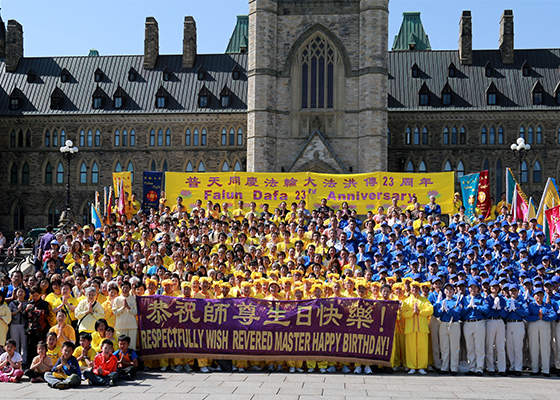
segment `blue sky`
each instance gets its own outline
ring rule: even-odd
[[[146,16],[153,16],[158,20],[160,32],[160,54],[179,54],[182,50],[182,28],[184,15],[192,15],[197,20],[199,53],[217,53],[224,52],[236,22],[236,15],[248,13],[248,0],[1,0],[2,17],[6,23],[10,19],[17,19],[24,26],[24,49],[26,57],[78,55],[87,55],[91,48],[97,49],[101,55],[143,53],[144,25]],[[560,0],[462,0],[390,0],[389,47],[398,31],[404,11],[420,11],[433,49],[456,49],[458,41],[458,23],[462,10],[471,10],[473,15],[473,48],[478,49],[498,49],[500,17],[504,9],[513,9],[515,20],[515,48],[560,48],[560,37],[557,33],[557,19],[560,14]]]

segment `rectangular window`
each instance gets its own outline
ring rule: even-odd
[[[158,96],[157,99],[157,108],[165,108],[166,98],[162,96]]]
[[[543,103],[543,93],[541,92],[537,92],[533,93],[533,102],[535,105],[539,105]]]
[[[208,105],[208,96],[200,96],[199,99],[199,107],[202,108],[206,108]]]
[[[93,100],[93,108],[98,109],[100,109],[102,106],[102,98],[96,97]]]
[[[334,100],[333,102],[334,96],[334,65],[331,63],[329,63],[327,69],[327,108],[334,108]]]
[[[493,93],[489,93],[488,96],[488,105],[496,105],[497,103],[497,94]]]
[[[451,94],[449,93],[444,93],[442,97],[443,106],[444,105],[450,105],[451,103]]]
[[[224,108],[229,107],[230,103],[230,96],[222,96],[221,99],[221,106]]]
[[[123,98],[121,97],[115,97],[114,102],[114,108],[118,109],[122,108],[123,102]]]
[[[420,94],[420,105],[423,106],[428,105],[429,98],[428,94]]]

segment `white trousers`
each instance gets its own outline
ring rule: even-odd
[[[458,370],[461,333],[461,326],[460,322],[440,322],[439,329],[439,340],[441,355],[441,370],[457,372]]]
[[[506,363],[505,340],[506,339],[505,326],[503,320],[494,320],[490,319],[486,321],[486,364],[488,371],[493,372],[495,371],[494,361],[497,359],[497,366],[498,372],[505,372],[506,368]]]
[[[437,369],[441,369],[442,362],[441,358],[440,349],[440,342],[439,338],[440,320],[432,316],[429,322],[429,330],[431,334],[432,351],[433,355],[434,363],[434,367]]]
[[[465,322],[463,328],[467,351],[467,357],[469,364],[469,370],[473,372],[483,372],[485,357],[485,320],[481,320],[479,321]]]
[[[510,371],[522,371],[523,363],[523,350],[525,331],[525,325],[523,321],[517,322],[507,322],[507,339],[506,341],[507,353],[510,364]]]
[[[549,373],[550,361],[551,337],[551,323],[543,320],[539,320],[528,323],[528,333],[532,372],[537,373],[539,372],[539,366],[542,366],[542,373]]]

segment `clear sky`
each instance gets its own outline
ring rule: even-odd
[[[236,15],[248,14],[248,0],[1,0],[1,14],[6,24],[9,19],[17,19],[24,26],[24,51],[26,57],[80,55],[87,55],[91,48],[97,49],[101,55],[128,54],[143,54],[144,24],[146,16],[154,16],[158,21],[160,33],[160,54],[178,54],[182,52],[182,34],[184,16],[191,15],[197,20],[199,53],[223,53],[236,23]],[[560,38],[557,30],[560,0],[390,0],[389,47],[398,32],[404,11],[420,11],[422,20],[433,49],[456,49],[458,42],[458,24],[462,10],[471,10],[473,17],[473,48],[478,49],[498,49],[500,17],[504,9],[513,9],[515,25],[515,48],[560,48]]]

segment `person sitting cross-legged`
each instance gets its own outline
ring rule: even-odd
[[[89,385],[101,386],[108,385],[113,386],[118,376],[117,369],[118,361],[117,357],[113,354],[113,341],[106,339],[102,343],[101,351],[95,358],[92,370],[88,370],[84,371],[84,376],[88,381]]]

